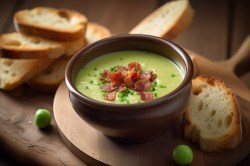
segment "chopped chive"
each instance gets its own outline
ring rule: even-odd
[[[94,77],[98,75],[94,74],[93,77],[94,75]]]
[[[89,86],[86,86],[85,89],[89,89]]]
[[[157,86],[157,82],[155,80],[153,83],[154,88],[155,87]]]
[[[93,80],[90,80],[90,83],[93,83]]]
[[[156,93],[154,93],[154,97],[157,97],[159,95]]]
[[[157,88],[153,87],[148,91],[152,92],[156,90],[156,89]]]
[[[117,70],[117,66],[113,66],[115,67],[111,67],[110,70],[112,72],[116,72]]]
[[[164,85],[160,85],[160,88],[166,88],[166,86]]]
[[[95,66],[94,71],[97,71],[97,68]]]
[[[175,77],[177,75],[173,74],[172,73],[171,77]]]
[[[91,74],[88,74],[88,76],[91,76]]]
[[[120,60],[123,60],[123,58],[120,58]]]

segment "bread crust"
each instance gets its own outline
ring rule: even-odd
[[[46,69],[53,61],[54,60],[44,58],[42,59],[34,59],[26,60],[20,59],[22,60],[17,60],[5,58],[0,58],[0,89],[7,90],[11,90],[17,87],[23,83],[25,81],[29,79]]]
[[[173,40],[183,31],[188,27],[191,22],[194,15],[194,11],[191,6],[188,0],[180,0],[178,1],[174,1],[168,2],[159,8],[148,16],[138,24],[135,28],[130,31],[131,34],[147,34],[152,35],[163,38],[169,40]],[[176,11],[178,11],[178,15],[174,14],[174,16],[169,15],[169,11],[180,6],[182,7]],[[166,23],[163,22],[169,19],[172,19],[170,24]],[[158,26],[160,26],[163,25],[165,26],[159,28]],[[167,15],[169,18],[164,17]],[[156,26],[155,24],[160,24]]]
[[[236,95],[230,88],[226,87],[225,83],[221,80],[210,76],[206,76],[202,75],[204,76],[199,76],[195,78],[192,82],[193,86],[193,93],[191,97],[191,101],[185,113],[185,119],[184,134],[186,138],[199,143],[201,150],[210,152],[213,151],[220,151],[233,149],[237,147],[240,143],[242,139],[241,119],[240,110]],[[194,112],[194,106],[199,100],[195,96],[199,95],[207,86],[212,88],[217,87],[227,95],[223,97],[230,102],[230,109],[231,110],[230,115],[228,114],[223,117],[224,122],[230,122],[230,124],[224,133],[222,133],[211,135],[205,135],[208,129],[200,126],[199,124],[208,124],[209,120],[205,121],[206,120],[199,119],[199,123],[195,118],[195,114],[200,114],[196,111]],[[223,104],[214,97],[212,104]],[[205,112],[202,116],[206,117]],[[220,112],[224,110],[222,110],[215,110]],[[202,108],[200,111],[204,111]]]
[[[40,37],[23,34],[16,32],[12,32],[14,33],[9,33],[0,35],[0,50],[1,56],[7,58],[20,59],[41,58],[49,58],[53,59],[58,58],[64,54],[65,50],[64,46],[59,42],[48,40]]]
[[[67,9],[57,9],[46,7],[37,7],[30,10],[24,10],[16,12],[14,16],[14,22],[15,28],[16,30],[21,32],[39,36],[50,39],[60,41],[71,41],[76,40],[83,37],[85,33],[88,20],[87,19],[84,15],[73,10]],[[30,17],[28,20],[27,15],[31,15],[33,13],[41,13],[43,12],[49,13],[52,15],[59,16],[62,18],[66,18],[63,20],[68,20],[68,24],[71,24],[72,20],[78,20],[78,23],[70,28],[67,28],[52,25],[47,25],[41,20],[40,22],[34,21]],[[39,15],[37,15],[33,14],[36,15],[33,17],[39,17]],[[59,19],[58,22],[60,21]]]

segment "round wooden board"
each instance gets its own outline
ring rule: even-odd
[[[171,126],[163,135],[152,141],[141,144],[123,144],[115,142],[111,140],[90,126],[83,120],[79,117],[72,107],[68,96],[69,96],[65,83],[62,83],[57,91],[54,101],[54,117],[58,127],[59,132],[63,140],[72,152],[89,165],[120,165],[118,166],[127,165],[141,165],[145,166],[150,165],[175,165],[175,164],[172,158],[172,149],[179,144],[187,144],[192,147],[194,154],[194,159],[191,165],[234,165],[246,157],[249,152],[250,138],[250,134],[246,132],[250,125],[244,122],[249,122],[250,115],[248,110],[250,103],[240,98],[240,104],[243,105],[242,110],[246,112],[248,119],[243,118],[243,140],[241,145],[235,150],[217,153],[203,153],[198,147],[198,145],[184,139],[182,129],[182,121],[181,119]]]

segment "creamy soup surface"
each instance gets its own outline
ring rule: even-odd
[[[158,98],[167,94],[179,86],[183,79],[183,74],[177,65],[168,59],[152,52],[133,50],[129,50],[127,51],[119,51],[106,54],[95,59],[84,65],[76,75],[75,84],[76,87],[80,92],[88,97],[98,101],[110,103],[127,104],[145,102]],[[140,71],[130,66],[135,64],[141,68]],[[119,74],[119,81],[114,82],[114,73],[116,79]],[[144,76],[148,76],[151,78],[146,81]],[[141,90],[141,84],[143,88]]]

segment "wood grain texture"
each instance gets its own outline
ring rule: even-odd
[[[19,4],[23,3],[17,0],[10,0],[4,1],[6,0],[1,0],[0,3],[1,4],[0,7],[0,19],[1,17],[0,22],[0,32],[2,33],[6,32],[10,30],[9,27],[12,26],[13,26],[12,19],[12,17],[16,9],[17,5],[21,5]]]
[[[194,0],[190,2],[195,10],[195,15],[193,21],[188,29],[179,36],[176,42],[183,47],[188,48],[212,60],[221,60],[226,59],[227,53],[228,28],[228,15],[229,9],[227,0],[217,1],[204,1]]]

